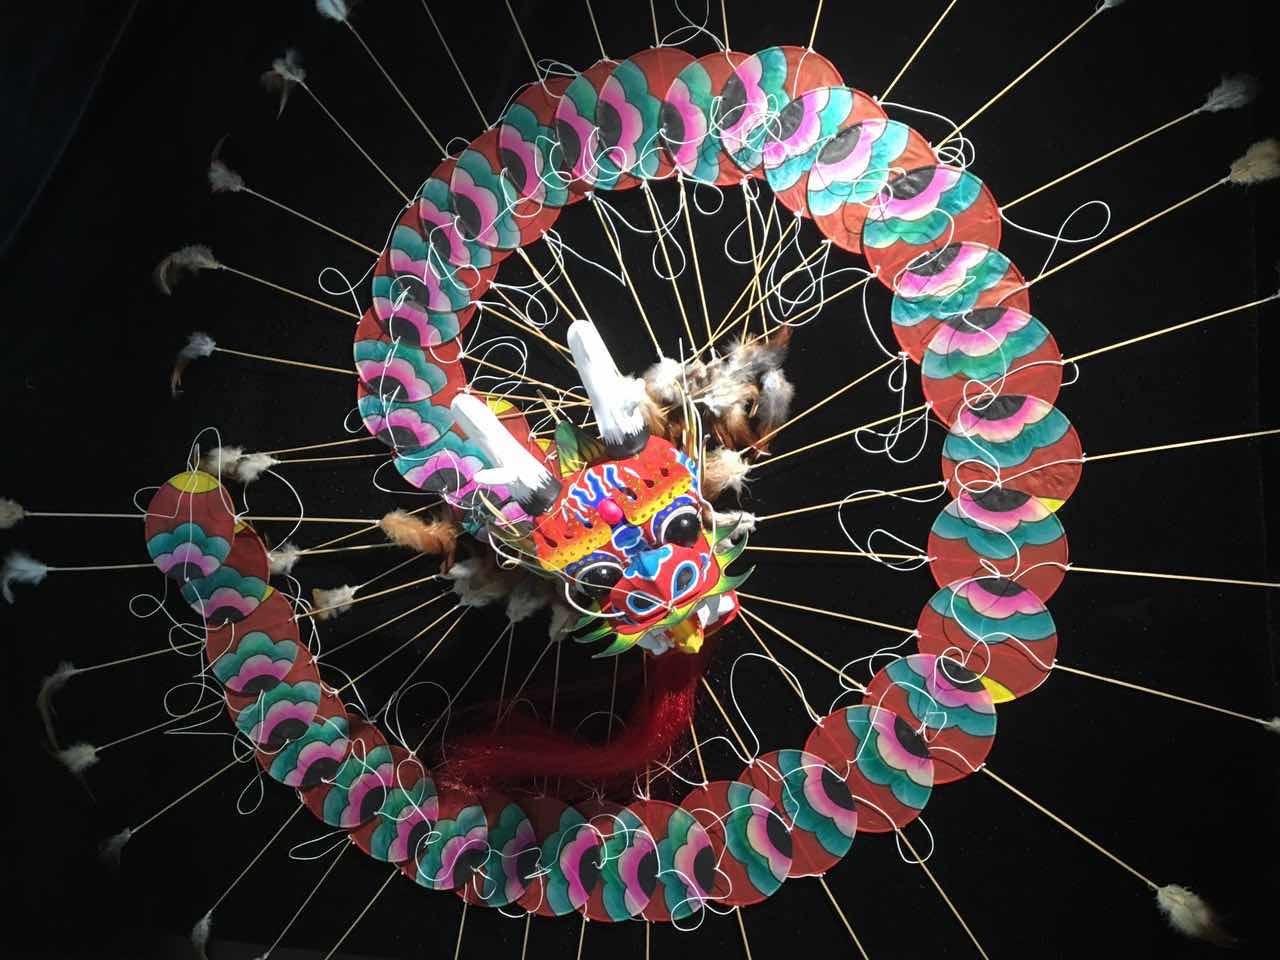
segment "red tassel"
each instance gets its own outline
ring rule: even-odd
[[[438,784],[478,792],[490,786],[548,778],[608,782],[633,777],[658,760],[664,760],[673,744],[687,731],[692,716],[697,687],[705,668],[706,654],[686,655],[672,651],[650,660],[647,687],[638,697],[622,730],[607,744],[592,744],[544,727],[529,726],[526,730],[464,737],[450,744],[445,760],[432,772]]]

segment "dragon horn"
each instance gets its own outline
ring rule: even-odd
[[[629,457],[639,453],[646,444],[649,434],[641,409],[644,386],[639,379],[622,376],[594,324],[580,320],[572,323],[567,334],[567,340],[580,378],[589,398],[606,451],[613,458]]]
[[[451,409],[455,419],[467,437],[482,447],[493,464],[492,481],[508,486],[517,501],[526,512],[532,515],[544,513],[555,501],[561,489],[560,483],[542,463],[507,430],[484,401],[472,394],[460,393],[452,399]]]

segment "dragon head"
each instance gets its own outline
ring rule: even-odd
[[[486,480],[505,485],[530,517],[517,531],[499,521],[494,530],[499,551],[562,581],[566,599],[583,614],[581,642],[608,641],[597,656],[611,656],[638,645],[657,655],[673,648],[685,653],[698,653],[709,628],[726,624],[739,609],[733,590],[747,575],[729,576],[725,571],[746,545],[729,543],[727,530],[716,530],[705,521],[713,514],[700,493],[698,462],[694,456],[663,438],[650,435],[641,412],[643,384],[620,375],[593,324],[577,320],[570,328],[568,340],[601,434],[597,440],[567,420],[556,425],[556,478],[550,466],[509,434],[484,402],[464,393],[453,400],[453,411],[464,432],[487,448],[497,466]],[[694,455],[699,450],[700,438],[692,437],[687,445]]]

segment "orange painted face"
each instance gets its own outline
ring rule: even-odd
[[[563,479],[562,489],[553,506],[537,520],[532,536],[540,566],[565,578],[567,591],[579,607],[598,610],[605,623],[595,634],[615,639],[606,652],[618,652],[638,643],[657,654],[673,647],[691,653],[699,650],[707,627],[729,621],[738,609],[731,582],[721,571],[731,557],[717,552],[703,525],[696,463],[663,438],[650,437],[642,450],[634,456],[592,464]]]

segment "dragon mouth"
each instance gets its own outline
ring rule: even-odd
[[[674,623],[649,629],[638,639],[637,644],[655,655],[662,654],[674,648],[681,652],[691,654],[699,652],[709,628],[721,623],[736,613],[738,606],[736,596],[732,591],[711,596],[707,596],[695,602],[679,620]]]

